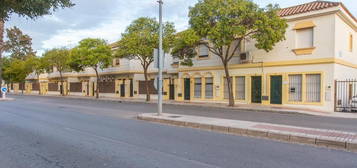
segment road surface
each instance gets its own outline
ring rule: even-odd
[[[255,168],[265,167],[270,168],[309,168],[322,167],[326,168],[347,167],[357,167],[357,154],[343,151],[320,148],[295,144],[291,144],[247,137],[228,135],[218,133],[187,128],[176,127],[151,123],[135,120],[134,117],[139,113],[155,111],[155,105],[135,103],[122,103],[87,100],[81,100],[47,97],[25,96],[11,96],[16,98],[16,101],[6,102],[0,102],[0,168],[104,168],[108,167],[121,168],[205,168],[215,167],[234,168],[240,167]],[[172,112],[203,113],[213,115],[214,108],[207,109],[187,106],[178,106],[168,105],[164,109]],[[327,122],[334,121],[331,126],[337,125],[342,129],[349,129],[354,130],[352,122],[357,120],[345,120],[330,118],[312,118]],[[312,116],[271,113],[266,113],[268,120],[273,121],[279,118],[287,118],[287,121]],[[232,111],[216,111],[216,113],[223,113],[229,115],[234,112],[248,118],[250,112]],[[262,114],[253,112],[251,118]],[[345,125],[340,122],[345,121]]]

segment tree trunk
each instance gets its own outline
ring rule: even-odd
[[[95,68],[96,76],[97,80],[96,81],[96,99],[100,98],[99,97],[99,76],[97,68]]]
[[[22,89],[21,87],[22,91],[22,96],[24,94],[25,82],[22,82]]]
[[[64,89],[64,82],[62,74],[62,71],[59,71],[60,75],[60,80],[61,86],[60,90],[61,88],[61,92],[62,94],[60,95],[65,96]]]
[[[145,80],[146,94],[146,101],[149,102],[150,100],[149,84],[148,75],[148,71],[147,73],[148,68],[146,67],[144,67],[144,72]]]
[[[39,90],[39,95],[41,95],[41,88],[40,81],[40,77],[39,76],[41,75],[36,75],[38,76],[38,80]]]
[[[228,67],[228,63],[224,63],[224,67],[226,79],[228,88],[229,100],[229,106],[233,107],[235,103],[234,101],[233,92],[232,83],[232,79],[230,75]]]
[[[2,69],[3,63],[2,58],[3,48],[3,44],[4,28],[4,20],[0,18],[0,88],[2,85],[2,79],[3,81],[2,74]],[[1,94],[1,90],[0,92]]]

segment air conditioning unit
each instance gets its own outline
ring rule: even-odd
[[[250,52],[243,52],[245,53],[241,53],[239,56],[239,62],[242,64],[246,63],[250,63],[252,61]]]

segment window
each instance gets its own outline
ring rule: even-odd
[[[119,66],[120,64],[120,59],[119,58],[115,58],[113,61],[113,65],[115,66]]]
[[[354,35],[350,34],[349,39],[349,51],[352,52],[353,50],[353,36]]]
[[[313,28],[305,28],[307,29],[302,29],[296,30],[296,48],[300,49],[303,48],[310,48],[314,47],[313,38]]]
[[[205,58],[209,56],[209,50],[207,46],[203,44],[200,44],[199,47],[199,58]]]
[[[201,78],[195,78],[194,93],[194,97],[197,98],[201,98],[202,88]]]
[[[205,78],[205,98],[208,99],[214,98],[213,97],[213,79],[212,77],[209,77]]]
[[[306,101],[309,102],[320,102],[321,100],[321,75],[319,74],[308,74],[310,75],[306,75]]]
[[[244,76],[240,76],[235,78],[236,81],[235,85],[236,83],[236,99],[239,100],[245,100],[245,78]]]
[[[302,75],[289,75],[289,101],[296,102],[301,102],[302,100]]]

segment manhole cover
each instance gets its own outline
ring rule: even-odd
[[[167,116],[170,118],[180,118],[182,116]]]

